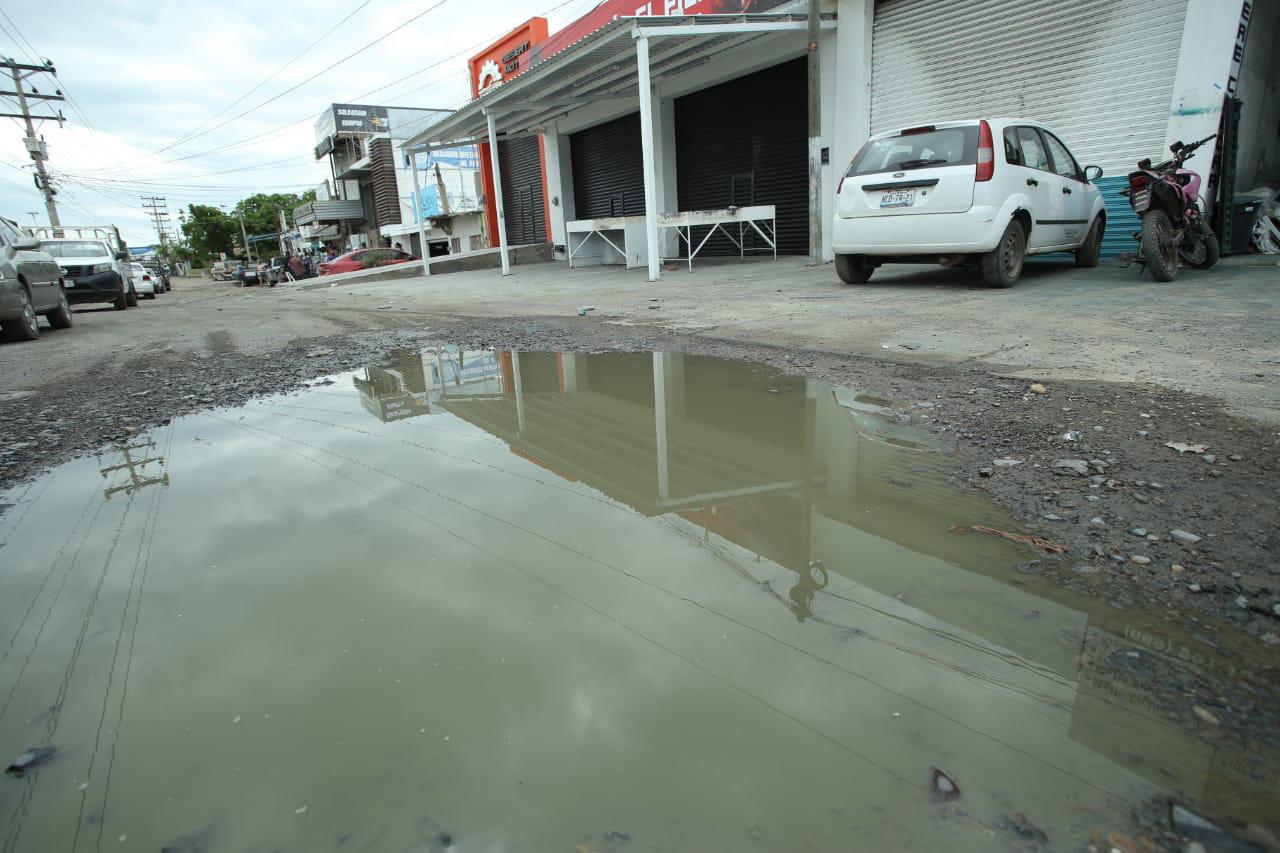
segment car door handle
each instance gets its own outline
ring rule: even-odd
[[[1065,194],[1072,194],[1072,190],[1068,187],[1063,187],[1061,191]]]
[[[1026,178],[1026,185],[1031,186],[1038,186],[1039,182],[1033,178]]]

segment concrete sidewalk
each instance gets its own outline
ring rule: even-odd
[[[649,284],[643,271],[596,267],[570,270],[563,262],[514,267],[508,278],[490,270],[347,285],[343,301],[365,309],[373,299],[406,311],[480,317],[571,318],[579,322],[651,326],[730,340],[830,351],[897,360],[980,364],[1017,377],[1149,383],[1215,396],[1236,412],[1280,423],[1280,264],[1264,256],[1229,257],[1211,271],[1182,270],[1176,282],[1161,284],[1114,259],[1093,270],[1076,269],[1069,259],[1030,262],[1019,285],[1007,291],[984,288],[977,270],[900,265],[879,269],[869,285],[842,285],[831,265],[811,269],[797,259],[699,262],[691,274],[683,269],[665,271],[660,282]],[[576,318],[578,307],[595,306],[589,317]]]

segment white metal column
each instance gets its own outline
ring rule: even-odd
[[[655,352],[652,355],[653,365],[655,434],[656,446],[656,468],[659,498],[663,501],[669,500],[668,422],[666,380],[667,376],[666,363],[667,354]],[[655,253],[651,251],[651,261]]]
[[[501,256],[501,274],[505,276],[510,274],[504,205],[502,191],[496,125],[494,114],[486,111],[487,129],[494,188],[494,201],[497,223]]]
[[[518,434],[523,435],[525,428],[525,412],[519,354],[519,350],[512,350],[511,353],[514,389],[517,411],[517,424]]]
[[[657,222],[657,182],[655,164],[655,151],[653,105],[653,94],[650,75],[648,37],[636,36],[638,82],[642,143],[642,160],[645,206],[646,239],[648,256],[648,277],[650,281],[657,281],[660,274],[660,251]]]
[[[417,224],[423,267],[423,276],[430,278],[429,261],[429,249],[424,228],[424,212],[418,177],[416,153],[410,149],[409,153],[414,193],[414,208]]]

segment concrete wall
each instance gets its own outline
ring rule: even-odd
[[[1240,141],[1237,162],[1237,191],[1246,191],[1260,185],[1280,186],[1280,48],[1280,0],[1255,0],[1237,92],[1243,103],[1239,132]]]

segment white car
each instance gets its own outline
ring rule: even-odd
[[[1025,255],[1074,251],[1077,266],[1092,267],[1098,263],[1106,220],[1102,196],[1092,183],[1103,174],[1099,166],[1081,168],[1064,143],[1045,126],[1029,119],[993,118],[942,123],[891,131],[872,137],[856,155],[837,189],[833,238],[837,272],[845,283],[864,283],[882,263],[939,263],[945,266],[980,265],[987,285],[1010,287],[1020,275]]]
[[[129,266],[130,276],[135,290],[139,297],[148,297],[154,300],[159,292],[156,279],[151,272],[137,262],[131,262]]]

